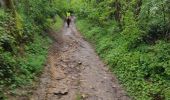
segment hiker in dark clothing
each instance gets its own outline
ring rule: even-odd
[[[66,19],[67,25],[69,28],[71,21],[71,13],[69,12],[66,13],[67,18]]]
[[[66,21],[67,23],[68,28],[69,27],[71,22],[71,17],[67,17]]]

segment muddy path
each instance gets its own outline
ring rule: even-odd
[[[104,65],[88,42],[85,41],[76,29],[74,23],[71,23],[70,29],[69,27],[68,29],[66,24],[65,24],[61,32],[57,33],[53,32],[52,34],[56,41],[51,48],[49,52],[49,54],[46,66],[45,65],[44,71],[40,78],[40,82],[38,88],[30,99],[33,100],[130,100],[129,98],[118,83],[117,79],[113,76],[113,74],[109,72],[107,66]]]

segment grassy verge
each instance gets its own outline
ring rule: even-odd
[[[93,25],[88,22],[88,20],[80,20],[76,22],[78,29],[81,31],[85,38],[95,45],[96,51],[103,60],[109,65],[111,70],[115,73],[120,81],[121,84],[123,85],[127,92],[133,99],[138,100],[170,100],[170,66],[169,61],[170,63],[170,53],[169,55],[170,49],[168,48],[170,45],[170,43],[167,42],[163,40],[158,40],[155,45],[150,45],[140,41],[138,40],[143,37],[139,35],[140,32],[137,27],[133,26],[131,26],[127,28],[121,32],[118,33],[114,24],[111,24],[107,26],[102,27],[96,26],[98,25]]]

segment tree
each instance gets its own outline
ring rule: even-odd
[[[20,40],[22,36],[22,29],[23,29],[22,25],[21,18],[16,9],[14,4],[14,0],[4,0],[5,6],[7,12],[12,13],[12,16],[15,20],[15,25],[17,32],[18,33],[14,35],[16,36],[18,40]]]
[[[13,10],[14,12],[15,10],[15,8],[13,0],[4,0],[6,8],[9,9]]]

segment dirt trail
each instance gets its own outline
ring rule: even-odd
[[[119,85],[118,82],[114,76],[108,70],[107,66],[104,65],[88,42],[85,41],[77,31],[75,27],[74,23],[72,23],[70,28],[69,28],[65,25],[60,33],[52,33],[53,37],[57,40],[53,45],[49,53],[48,60],[43,73],[40,79],[40,81],[39,86],[34,94],[31,98],[31,100],[130,100],[129,98]]]

